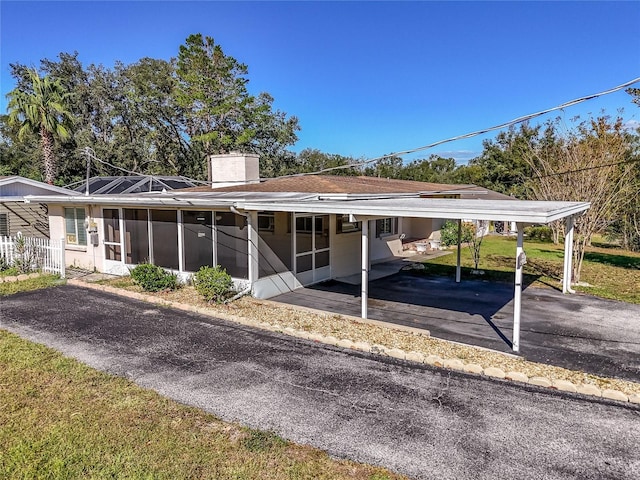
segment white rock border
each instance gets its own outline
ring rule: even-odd
[[[593,384],[578,384],[565,380],[552,380],[548,378],[536,376],[529,378],[525,373],[514,371],[505,372],[499,368],[491,366],[484,368],[480,365],[475,363],[465,363],[457,358],[448,358],[444,359],[437,355],[425,355],[419,352],[406,352],[401,349],[359,341],[355,342],[349,339],[343,339],[269,323],[256,321],[242,317],[187,304],[160,299],[154,296],[100,284],[88,283],[78,279],[69,279],[66,284],[114,294],[163,306],[167,306],[185,311],[189,311],[253,327],[277,332],[291,336],[329,345],[339,348],[374,354],[461,372],[530,385],[587,396],[593,396],[625,403],[640,404],[640,394],[627,395],[619,390],[611,389],[602,390]]]

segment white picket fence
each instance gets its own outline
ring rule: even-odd
[[[65,244],[64,239],[57,240],[53,240],[41,238],[25,237],[19,233],[14,237],[10,237],[0,236],[0,257],[10,266],[26,265],[30,271],[40,271],[48,273],[59,274],[61,278],[65,278]]]

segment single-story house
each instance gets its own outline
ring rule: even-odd
[[[67,196],[76,195],[74,191],[19,176],[0,176],[0,236],[14,236],[19,232],[28,237],[49,238],[49,222],[48,207],[46,203],[24,203],[24,197],[28,195],[48,195]]]
[[[204,265],[222,265],[235,280],[237,285],[259,298],[267,298],[310,284],[360,273],[362,277],[362,316],[366,318],[368,274],[371,264],[393,258],[401,253],[403,238],[426,239],[433,237],[446,219],[492,220],[518,223],[516,297],[520,287],[518,278],[524,259],[522,249],[522,229],[525,224],[545,223],[564,218],[572,218],[590,207],[584,202],[539,202],[515,200],[473,185],[447,185],[379,178],[305,175],[260,181],[258,174],[258,156],[246,154],[212,155],[213,188],[206,187],[136,194],[26,197],[26,201],[48,204],[51,238],[65,238],[67,264],[108,273],[127,274],[129,266],[150,262],[187,276]],[[570,263],[565,265],[565,272],[570,272]]]

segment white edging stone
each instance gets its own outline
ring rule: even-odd
[[[367,352],[371,352],[371,346],[372,345],[367,342],[359,341],[358,342],[354,342],[353,347],[356,350]]]
[[[638,404],[640,404],[640,394],[633,394],[628,397],[628,401],[631,403]]]
[[[576,385],[569,381],[565,380],[558,380],[554,381],[552,386],[558,390],[567,392],[576,393],[577,389]]]
[[[602,397],[605,398],[624,402],[628,402],[629,399],[628,396],[621,392],[617,390],[611,389],[606,389],[602,391]]]
[[[415,362],[420,363],[424,363],[425,359],[425,355],[419,352],[411,351],[406,354],[406,360]]]
[[[448,358],[450,359],[445,359],[443,363],[444,368],[452,369],[461,371],[464,370],[464,364],[461,360],[454,358]]]
[[[484,369],[484,375],[495,378],[504,379],[506,376],[505,372],[501,369],[496,367],[488,367]]]
[[[577,393],[583,394],[584,395],[588,395],[600,397],[602,396],[602,392],[601,389],[596,386],[592,384],[581,384],[577,386]]]
[[[403,360],[407,359],[406,358],[406,352],[403,350],[396,348],[390,348],[392,349],[387,349],[385,353],[387,356]]]
[[[425,359],[425,363],[434,366],[439,367],[443,367],[443,360],[440,356],[436,355],[428,355]]]
[[[484,368],[479,364],[475,363],[471,363],[469,364],[465,364],[463,370],[468,373],[479,374],[483,374],[484,370]]]
[[[548,378],[544,377],[531,377],[528,382],[529,384],[548,388],[552,386],[552,383]]]
[[[510,371],[506,373],[506,379],[524,383],[528,383],[529,379],[529,377],[525,374],[521,372],[514,371]]]
[[[336,342],[336,346],[341,348],[352,349],[354,344],[355,343],[348,339],[341,339]]]

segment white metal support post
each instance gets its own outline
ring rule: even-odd
[[[363,220],[362,223],[361,250],[361,300],[362,304],[361,311],[361,317],[366,320],[368,313],[367,309],[368,305],[368,281],[369,259],[369,220]]]
[[[566,220],[566,229],[564,249],[564,259],[563,282],[563,293],[575,293],[575,291],[571,289],[572,277],[573,244],[574,226],[574,216],[569,216]]]
[[[247,219],[248,239],[248,279],[251,289],[259,276],[259,260],[258,243],[257,216],[257,212],[247,212],[246,219]]]
[[[456,283],[460,283],[461,279],[461,242],[462,224],[462,220],[458,218],[458,223],[457,246],[457,253],[456,276]]]
[[[516,260],[515,280],[514,303],[514,320],[513,327],[512,350],[518,353],[519,349],[520,334],[521,300],[522,283],[523,271],[523,266],[526,261],[523,248],[523,235],[524,225],[521,223],[517,223],[517,237]]]

